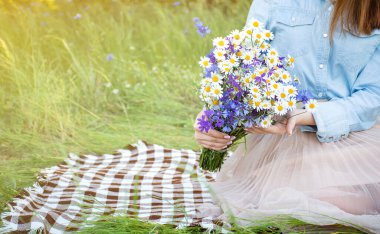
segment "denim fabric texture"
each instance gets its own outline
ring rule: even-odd
[[[309,90],[313,94],[314,98],[328,100],[327,102],[320,102],[316,111],[313,115],[317,126],[302,126],[301,131],[314,131],[320,142],[328,142],[337,141],[348,136],[350,132],[369,129],[377,122],[380,112],[380,30],[376,29],[369,35],[361,35],[348,31],[346,27],[337,26],[330,45],[329,28],[330,18],[334,7],[329,0],[254,0],[251,6],[247,20],[247,24],[253,18],[257,19],[264,23],[266,27],[274,33],[275,37],[272,43],[273,47],[277,49],[282,56],[289,54],[295,58],[295,69],[291,72],[300,78],[302,88]]]

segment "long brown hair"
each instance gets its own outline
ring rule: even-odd
[[[330,38],[332,38],[333,33],[339,23],[342,28],[344,27],[355,34],[359,34],[370,35],[373,30],[380,28],[380,0],[336,0],[332,1],[334,6],[330,23]]]

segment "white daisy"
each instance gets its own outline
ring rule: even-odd
[[[211,93],[213,94],[211,94],[214,99],[219,99],[223,96],[222,89],[220,85],[214,85],[212,88]]]
[[[215,58],[219,61],[225,60],[225,56],[226,52],[224,49],[217,48],[215,49],[214,49],[213,53]]]
[[[257,30],[258,29],[259,29],[262,27],[262,23],[256,19],[251,19],[251,20],[248,25],[250,26],[248,27],[250,27]]]
[[[240,45],[240,43],[244,40],[245,36],[246,35],[238,30],[233,30],[230,35],[230,37],[231,37],[234,44]]]
[[[310,99],[305,105],[306,110],[312,113],[314,113],[317,107],[317,101],[314,99]]]
[[[227,60],[223,62],[218,64],[219,69],[225,74],[230,74],[232,71],[232,67],[231,67],[229,62]]]
[[[283,70],[280,75],[280,79],[285,83],[289,83],[291,81],[291,77],[290,73],[284,70]]]
[[[220,84],[224,81],[223,80],[221,75],[217,73],[211,73],[211,75],[210,79],[213,84]]]
[[[272,125],[271,123],[271,119],[269,116],[265,118],[260,121],[259,126],[263,128],[267,128],[271,126]]]
[[[298,93],[296,88],[292,85],[287,85],[285,88],[288,95],[288,96],[293,97],[297,95],[297,93]]]
[[[223,49],[227,48],[228,46],[228,42],[225,38],[219,37],[218,37],[213,40],[213,44],[216,48]]]
[[[242,56],[243,62],[244,64],[248,64],[252,63],[253,58],[252,54],[248,51],[245,51]]]
[[[295,109],[296,109],[296,100],[293,98],[292,98],[287,102],[288,108],[288,110],[291,111]]]
[[[209,68],[211,67],[211,63],[209,58],[207,57],[201,57],[201,59],[199,63],[201,67],[207,69],[205,68]]]
[[[236,55],[231,55],[228,60],[229,63],[231,67],[235,67],[239,65],[238,58],[237,59]]]
[[[275,113],[279,115],[285,115],[287,112],[287,107],[288,107],[286,102],[283,102],[279,101],[277,102],[276,102],[273,108]]]
[[[274,36],[274,35],[271,31],[267,30],[264,30],[263,34],[264,38],[264,39],[268,41],[273,40]]]

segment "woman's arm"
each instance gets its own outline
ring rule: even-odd
[[[313,114],[317,127],[317,137],[322,142],[329,142],[339,140],[348,136],[350,132],[366,130],[372,127],[376,123],[380,113],[380,45],[378,45],[370,60],[358,76],[352,88],[352,93],[349,97],[335,98],[327,102],[319,103],[319,106]]]
[[[316,124],[313,116],[311,112],[309,112],[304,109],[297,109],[293,111],[287,116],[287,118],[282,121],[277,122],[276,124],[268,128],[254,127],[244,129],[249,133],[270,134],[281,134],[279,135],[285,134],[292,135],[295,126],[300,125],[308,125],[315,126]]]

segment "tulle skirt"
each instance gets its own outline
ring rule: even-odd
[[[364,228],[371,232],[380,233],[380,120],[374,127],[365,131],[350,133],[348,138],[333,143],[320,143],[314,133],[305,132],[295,129],[295,133],[291,136],[248,134],[245,144],[241,143],[232,155],[226,161],[221,170],[216,176],[216,181],[209,184],[214,198],[214,204],[205,204],[198,208],[198,215],[224,219],[233,214],[240,225],[248,225],[253,221],[265,217],[284,214],[315,225],[325,225],[340,224]]]

